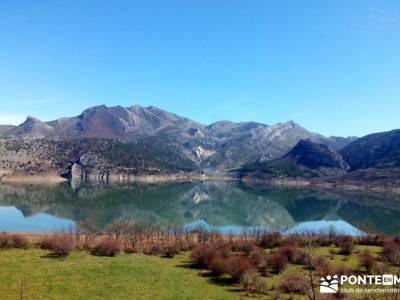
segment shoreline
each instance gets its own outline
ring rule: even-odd
[[[30,175],[16,174],[11,171],[5,170],[0,172],[0,183],[23,184],[56,184],[64,182],[70,182],[71,184],[88,182],[86,183],[116,183],[143,182],[147,183],[166,182],[193,181],[211,181],[215,180],[222,181],[229,181],[238,180],[238,178],[221,175],[192,174],[188,173],[187,174],[181,173],[157,175],[112,175],[107,178],[107,180],[101,180],[94,176],[90,176],[86,179],[73,179],[71,180],[61,176],[53,174],[46,175],[38,174]]]
[[[0,183],[22,184],[58,184],[63,182],[67,182],[68,180],[62,177],[55,175],[23,175],[12,174],[8,175],[3,175],[0,179]]]
[[[69,182],[73,186],[77,184],[84,183],[94,184],[132,183],[136,182],[149,183],[175,182],[194,181],[235,181],[247,183],[252,183],[263,184],[278,187],[316,188],[327,189],[339,189],[349,191],[366,191],[380,193],[388,193],[396,195],[400,195],[400,186],[388,186],[376,184],[369,182],[340,181],[326,180],[320,178],[312,180],[301,178],[271,178],[265,179],[261,178],[229,176],[228,175],[184,174],[147,175],[133,176],[132,175],[110,176],[107,181],[87,178],[87,180],[69,180],[63,177],[56,175],[32,175],[14,174],[9,171],[0,171],[0,184],[33,184],[42,185],[40,184],[53,185]]]
[[[283,179],[275,178],[267,180],[263,179],[252,178],[246,177],[238,179],[241,181],[247,183],[252,183],[263,184],[278,187],[310,188],[331,189],[337,189],[347,191],[363,191],[379,193],[386,193],[396,195],[400,195],[400,187],[389,187],[381,185],[373,185],[369,183],[358,182],[357,184],[354,182],[345,182],[337,181],[339,182],[325,181],[318,181],[302,179]]]

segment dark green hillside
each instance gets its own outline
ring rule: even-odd
[[[313,177],[317,177],[338,172],[344,172],[348,169],[348,165],[346,163],[338,153],[328,146],[324,144],[313,142],[309,140],[300,140],[294,148],[287,154],[281,158],[275,160],[259,162],[247,165],[240,169],[239,172],[243,173],[260,172],[271,174],[275,176],[300,177],[308,178]]]
[[[353,170],[369,168],[395,168],[400,167],[400,129],[387,132],[372,134],[359,139],[353,142],[341,150],[340,153]]]

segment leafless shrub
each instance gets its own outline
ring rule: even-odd
[[[0,249],[7,249],[14,248],[25,249],[30,248],[31,244],[26,237],[22,235],[16,234],[11,235],[7,233],[0,233]]]
[[[25,236],[21,235],[17,234],[19,235],[11,235],[11,240],[14,248],[24,249],[28,249],[31,245],[31,244],[27,238]]]
[[[256,248],[256,246],[252,241],[243,239],[241,239],[233,241],[231,247],[232,247],[232,251],[240,252],[244,252],[247,255],[251,252]]]
[[[248,256],[251,262],[254,266],[258,266],[263,262],[264,256],[263,252],[258,248],[255,248],[254,250],[250,252]]]
[[[162,251],[163,250],[161,245],[157,242],[158,243],[153,243],[147,247],[143,248],[143,250],[142,250],[145,255],[149,255],[156,256],[161,255]]]
[[[124,246],[123,248],[123,252],[127,254],[130,254],[137,253],[136,249],[134,247],[130,246]]]
[[[260,236],[259,241],[258,243],[260,247],[265,248],[274,248],[278,246],[279,246],[283,239],[282,234],[278,232],[274,232],[272,233],[266,233]]]
[[[319,275],[320,276],[325,276],[331,274],[331,268],[329,262],[324,256],[321,255],[314,257],[312,263],[315,270]]]
[[[11,235],[7,233],[0,233],[0,249],[9,249],[14,248],[25,249],[30,248],[31,244],[26,237],[22,235],[16,234]]]
[[[271,254],[267,257],[266,266],[266,268],[270,271],[274,273],[280,273],[286,268],[288,261],[285,255],[284,255],[280,253],[276,252]]]
[[[192,251],[190,256],[192,261],[196,263],[201,267],[207,267],[211,260],[216,257],[227,258],[230,256],[230,247],[223,241],[219,240],[212,244],[200,244],[195,247]]]
[[[179,245],[175,243],[173,244],[167,245],[162,251],[162,253],[163,257],[170,258],[176,257],[174,256],[178,254],[179,254],[181,250]]]
[[[338,238],[337,242],[337,246],[340,247],[340,254],[345,255],[350,255],[352,252],[354,246],[354,242],[352,237],[348,236],[342,236]]]
[[[372,269],[374,269],[375,268],[377,263],[375,258],[373,254],[370,251],[366,250],[359,255],[360,266],[365,269],[365,271],[369,274],[371,273]]]
[[[286,293],[296,293],[304,295],[308,292],[309,288],[310,288],[309,283],[306,277],[302,275],[296,275],[292,274],[294,275],[285,275],[282,279],[281,285],[281,289]]]
[[[288,246],[285,246],[278,248],[277,252],[280,254],[284,255],[287,258],[288,262],[298,264],[306,264],[304,263],[305,257],[304,259],[305,254],[303,250],[291,245],[286,245]]]
[[[95,244],[90,251],[91,254],[97,256],[110,256],[108,257],[114,256],[120,252],[122,248],[122,244],[120,240],[109,238],[105,238],[95,243]]]
[[[399,266],[400,268],[400,243],[396,243],[395,240],[387,240],[389,241],[385,241],[381,254],[382,260],[386,261],[395,266]]]
[[[243,256],[233,255],[226,262],[226,266],[227,272],[231,277],[234,281],[239,282],[240,279],[243,274],[248,271],[253,270],[254,270],[254,267],[249,259],[249,258]]]
[[[76,241],[73,237],[72,235],[62,234],[60,235],[54,235],[46,237],[39,243],[40,248],[43,249],[50,250],[53,256],[60,257],[64,257],[68,256],[70,252],[77,249],[77,245]]]
[[[264,279],[260,278],[255,270],[251,270],[247,271],[242,275],[240,279],[240,283],[244,290],[250,293],[266,293],[267,291],[267,287],[266,283]]]
[[[385,239],[384,236],[380,235],[379,235],[365,234],[367,235],[362,235],[359,237],[358,238],[358,244],[361,245],[367,245],[382,246]]]
[[[212,260],[208,263],[207,268],[211,273],[211,275],[216,276],[220,276],[226,273],[227,273],[227,260],[219,256],[215,256],[217,257],[212,258]]]

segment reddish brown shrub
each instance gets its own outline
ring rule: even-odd
[[[372,270],[372,269],[376,267],[376,260],[374,256],[370,251],[366,250],[359,255],[360,265],[360,266],[364,268],[367,273],[370,274]]]
[[[383,249],[381,253],[382,259],[382,260],[386,261],[395,266],[400,266],[400,244],[397,243],[392,240],[390,240],[384,242]]]
[[[132,254],[137,252],[135,248],[136,247],[130,246],[126,246],[123,248],[123,252],[127,254]]]
[[[0,233],[0,249],[5,249],[16,248],[25,249],[29,248],[31,244],[30,243],[24,236],[20,235],[11,235],[7,233]]]
[[[181,250],[181,251],[185,251],[192,250],[194,248],[195,244],[194,242],[190,241],[179,241],[178,244]]]
[[[310,285],[306,277],[305,276],[297,275],[287,275],[282,278],[281,287],[281,289],[286,293],[291,293],[306,294],[309,289]]]
[[[363,235],[358,238],[358,244],[363,245],[369,245],[382,246],[384,241],[384,237],[382,235],[378,235],[366,234],[368,235]]]
[[[312,266],[321,277],[331,274],[331,268],[329,262],[324,256],[320,255],[314,258],[312,262]]]
[[[349,236],[340,236],[342,237],[338,237],[337,244],[338,247],[340,247],[340,254],[345,255],[350,255],[353,249],[354,245],[353,238]]]
[[[280,247],[284,247],[288,246],[293,247],[298,247],[302,242],[303,237],[299,234],[292,234],[288,236],[286,236],[280,241],[278,246]]]
[[[248,271],[253,270],[254,270],[254,267],[249,259],[249,258],[242,256],[234,255],[229,258],[226,262],[226,269],[227,273],[231,276],[231,278],[237,282],[238,282],[243,274]]]
[[[14,248],[25,249],[29,248],[31,245],[31,244],[25,236],[19,235],[12,235],[11,238],[13,245]]]
[[[398,244],[400,244],[400,235],[395,235],[397,236],[393,237],[392,241],[393,239],[393,243],[394,242]]]
[[[83,242],[82,240],[80,249],[83,250],[90,251],[90,249],[94,246],[96,237],[94,236],[96,235],[89,234],[85,234],[84,237]]]
[[[212,276],[220,276],[227,272],[227,260],[218,256],[213,258],[212,259],[208,264],[207,269],[210,270]]]
[[[68,235],[56,235],[52,236],[46,237],[39,243],[40,248],[43,249],[50,250],[52,254],[53,255],[59,257],[65,257],[69,255],[69,253],[77,248],[76,241],[72,236]]]
[[[260,237],[259,244],[260,247],[265,248],[274,248],[278,246],[279,246],[283,239],[282,236],[282,234],[278,232],[273,232],[275,233],[270,233],[264,234]]]
[[[3,232],[1,233],[0,234],[0,249],[7,249],[11,248],[10,242],[10,238],[9,234]]]
[[[164,248],[162,252],[163,257],[170,258],[176,257],[174,256],[178,254],[179,254],[181,249],[180,250],[180,246],[178,244],[174,243],[174,244],[169,245]]]
[[[227,258],[230,256],[230,248],[225,242],[219,241],[212,244],[200,244],[195,247],[192,251],[190,257],[193,262],[197,263],[199,267],[207,267],[211,260],[216,257]]]
[[[92,255],[101,256],[110,256],[108,257],[114,256],[120,252],[122,248],[122,242],[119,240],[110,238],[106,238],[99,241],[93,246],[90,252]]]
[[[148,255],[157,256],[162,254],[163,249],[159,243],[153,243],[147,247],[143,249],[143,253],[146,255]]]
[[[273,253],[272,253],[267,257],[266,266],[268,269],[269,270],[274,273],[280,273],[286,268],[288,261],[285,255],[283,255],[277,252]]]
[[[262,262],[264,258],[264,254],[263,253],[259,248],[255,248],[252,252],[250,252],[248,256],[251,262],[254,266],[259,266]]]
[[[302,250],[296,247],[290,245],[286,245],[288,246],[285,246],[278,248],[277,253],[278,253],[286,257],[288,261],[288,262],[293,263],[300,264],[304,264],[304,260],[305,252]]]
[[[251,252],[256,248],[256,246],[252,241],[240,239],[241,240],[237,240],[233,241],[231,247],[232,247],[232,251],[243,252],[247,255]]]

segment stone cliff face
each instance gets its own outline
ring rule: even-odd
[[[0,140],[0,170],[6,170],[15,174],[26,175],[61,175],[66,178],[89,179],[97,179],[105,181],[109,178],[124,178],[128,176],[165,175],[183,172],[191,172],[196,170],[196,165],[185,157],[178,149],[172,146],[140,140],[132,142],[127,142],[105,139],[87,139],[63,141],[58,141],[43,139],[37,140]]]

